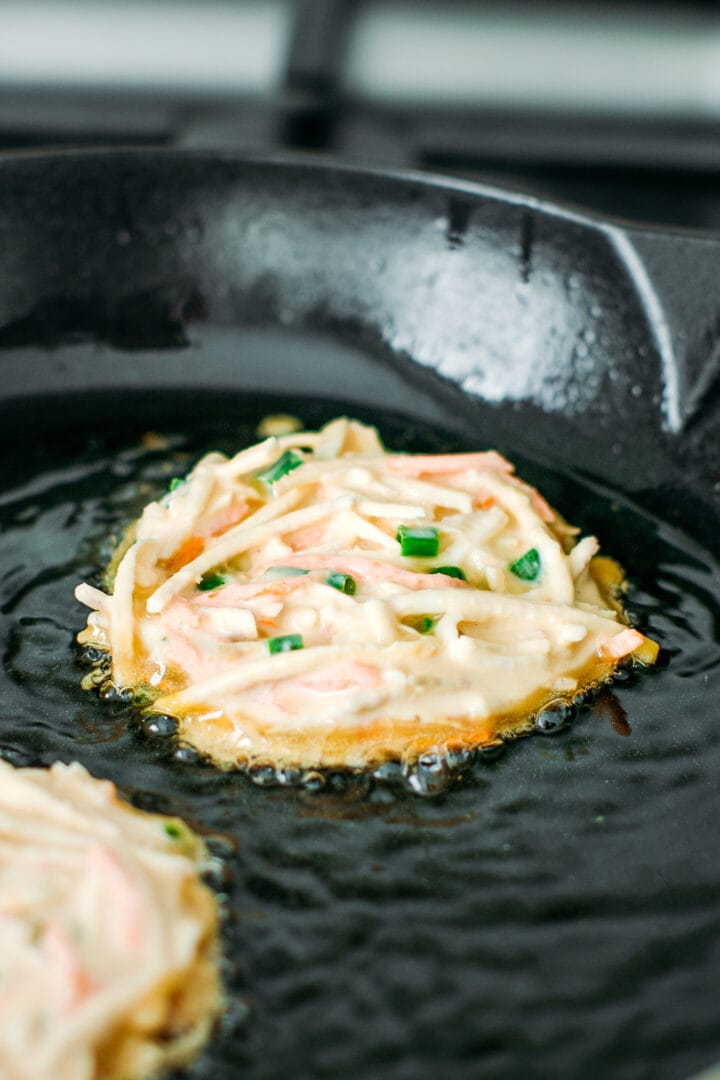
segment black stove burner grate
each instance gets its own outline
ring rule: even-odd
[[[236,92],[197,94],[192,89],[158,92],[60,86],[7,87],[0,105],[0,150],[58,147],[137,145],[264,151],[284,148],[327,153],[353,162],[429,169],[582,205],[604,215],[666,225],[710,229],[720,228],[720,149],[715,118],[629,115],[586,116],[543,109],[447,106],[437,102],[362,100],[345,89],[351,36],[357,15],[366,6],[358,0],[289,0],[283,15],[291,22],[280,82],[273,92],[253,96]],[[713,10],[702,5],[655,4],[628,5],[628,11],[673,11],[683,17]],[[168,20],[172,20],[173,4],[167,4]],[[425,3],[423,12],[438,6]]]

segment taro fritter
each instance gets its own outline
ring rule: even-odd
[[[429,750],[481,746],[529,729],[538,711],[607,679],[619,662],[653,663],[658,647],[626,623],[619,599],[623,575],[616,563],[598,555],[598,541],[569,526],[536,491],[515,476],[513,466],[495,451],[426,456],[386,452],[373,428],[340,417],[319,431],[274,436],[233,456],[209,453],[161,499],[148,505],[119,547],[107,573],[107,593],[82,583],[75,595],[92,610],[79,641],[112,655],[111,680],[118,688],[137,688],[147,708],[177,717],[182,737],[226,767],[252,765],[362,767],[390,759],[413,760]]]
[[[0,1076],[13,1080],[145,1080],[162,1068],[185,1063],[206,1040],[221,1004],[217,959],[217,906],[213,895],[198,877],[207,857],[203,843],[178,819],[140,812],[119,800],[111,782],[96,780],[79,765],[54,764],[50,769],[16,769],[0,761]]]

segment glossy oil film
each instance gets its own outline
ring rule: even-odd
[[[4,568],[0,636],[3,645],[1,753],[16,764],[78,759],[98,775],[112,777],[137,804],[185,816],[224,858],[224,934],[229,1008],[225,1026],[189,1075],[275,1077],[293,1063],[288,1075],[409,1076],[576,1076],[583,1070],[596,1075],[675,1077],[710,1061],[720,1050],[713,1021],[719,873],[714,844],[718,664],[718,567],[710,551],[618,490],[607,490],[570,466],[563,470],[523,457],[517,468],[586,531],[594,531],[626,567],[631,583],[629,610],[640,625],[662,643],[664,662],[632,685],[619,681],[565,724],[509,746],[502,755],[479,755],[449,764],[429,761],[410,779],[386,769],[374,778],[316,774],[297,787],[297,776],[222,774],[175,741],[171,725],[141,723],[132,704],[80,690],[84,667],[73,637],[85,620],[71,593],[78,580],[97,578],[119,529],[207,449],[231,451],[255,439],[256,423],[268,412],[293,410],[311,427],[347,410],[349,402],[169,393],[116,402],[95,394],[66,400],[62,424],[52,402],[34,403],[34,416],[46,435],[24,456],[7,456],[0,495],[0,559]],[[354,415],[377,423],[389,448],[413,451],[450,451],[477,447],[477,432],[451,433],[394,414],[349,406]]]

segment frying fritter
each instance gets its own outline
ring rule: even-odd
[[[538,710],[573,697],[607,678],[621,661],[654,662],[657,646],[626,624],[620,602],[622,573],[613,561],[599,557],[597,539],[578,535],[535,490],[516,477],[513,466],[495,451],[427,456],[386,452],[373,428],[341,417],[317,432],[297,432],[268,438],[230,458],[210,453],[160,501],[150,503],[115,555],[107,593],[82,584],[75,596],[93,610],[78,640],[112,655],[112,682],[119,688],[137,687],[152,710],[177,717],[182,737],[225,766],[368,767],[388,759],[413,760],[429,750],[483,746],[527,730]]]
[[[215,897],[197,876],[208,858],[202,843],[181,820],[137,811],[119,799],[111,782],[95,780],[82,766],[55,764],[49,769],[15,769],[0,760],[0,1073],[8,1080],[143,1080],[164,1067],[185,1063],[204,1041],[219,1010],[221,997],[216,954],[217,919]]]

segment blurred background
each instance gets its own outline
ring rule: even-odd
[[[327,153],[361,163],[431,169],[569,201],[608,215],[669,225],[720,228],[720,4],[714,2],[542,2],[346,0],[0,0],[0,150],[129,144],[257,150],[288,148]]]

